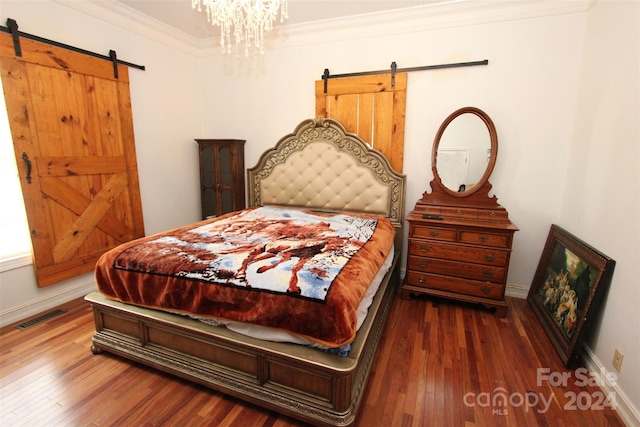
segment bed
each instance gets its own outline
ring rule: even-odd
[[[151,307],[143,300],[131,300],[108,290],[118,287],[117,280],[96,267],[96,280],[99,290],[86,296],[93,309],[96,330],[92,338],[92,351],[97,354],[106,351],[206,386],[221,392],[315,425],[348,426],[355,422],[388,312],[397,290],[404,221],[405,176],[392,170],[384,156],[371,148],[357,136],[349,133],[335,119],[305,119],[294,130],[261,156],[256,166],[247,170],[249,209],[191,225],[186,228],[201,230],[243,215],[253,215],[263,211],[282,210],[326,217],[368,218],[374,215],[391,224],[391,255],[385,257],[387,269],[378,274],[377,291],[370,296],[368,309],[358,320],[357,332],[348,331],[339,339],[312,336],[304,331],[294,331],[293,336],[311,340],[308,344],[264,339],[261,335],[251,336],[232,328],[208,322],[199,315],[186,315],[185,311]],[[296,307],[315,303],[297,283],[285,286]],[[156,242],[170,233],[183,232],[185,227],[127,243],[113,250],[120,254],[143,243]],[[274,255],[263,250],[258,258],[261,272],[275,267]],[[322,304],[329,305],[329,296],[340,293],[331,286]],[[274,290],[259,292],[261,298],[273,298]],[[138,266],[135,261],[122,264]],[[348,260],[345,269],[355,261]],[[344,246],[340,240],[334,246]]]

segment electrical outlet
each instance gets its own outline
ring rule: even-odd
[[[622,352],[617,348],[616,348],[614,352],[614,354],[612,364],[614,368],[617,372],[620,372],[623,359],[624,356]]]

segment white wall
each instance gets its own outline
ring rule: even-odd
[[[0,24],[5,26],[7,18],[16,19],[20,31],[109,56],[109,50],[115,50],[119,59],[146,67],[145,71],[129,68],[130,86],[145,229],[148,234],[199,220],[200,204],[199,200],[197,147],[193,139],[199,133],[201,122],[199,99],[198,64],[197,57],[133,33],[50,1],[14,1],[0,0]],[[0,272],[0,318],[3,324],[11,323],[68,300],[82,296],[95,287],[91,273],[42,289],[37,288],[32,267],[28,266]]]
[[[551,223],[556,222],[560,212],[572,133],[586,25],[586,13],[575,13],[547,17],[504,21],[400,33],[402,22],[372,38],[367,29],[349,26],[350,39],[333,38],[333,30],[318,26],[314,37],[307,35],[305,44],[269,50],[268,54],[256,61],[225,57],[213,57],[205,60],[205,70],[212,78],[203,92],[203,100],[213,99],[204,115],[208,134],[247,139],[246,165],[253,166],[261,153],[305,118],[314,116],[314,81],[319,80],[325,68],[336,74],[389,68],[392,61],[396,61],[398,68],[489,59],[488,66],[409,73],[407,94],[404,173],[408,175],[407,210],[411,209],[424,191],[429,189],[432,141],[441,122],[453,111],[464,106],[477,106],[491,116],[497,128],[499,143],[497,165],[490,180],[499,202],[509,210],[511,220],[521,229],[516,235],[508,281],[510,285],[529,287]]]
[[[640,324],[637,280],[632,269],[640,258],[638,247],[638,183],[638,2],[608,2],[588,10],[550,16],[507,13],[500,19],[485,16],[483,9],[463,16],[454,26],[440,25],[445,16],[420,24],[410,20],[378,28],[374,37],[370,28],[349,22],[318,25],[297,38],[282,30],[282,40],[262,58],[251,60],[215,56],[204,61],[204,71],[213,77],[203,99],[224,99],[220,104],[208,103],[204,126],[224,137],[246,138],[246,165],[254,165],[260,154],[303,119],[314,115],[314,83],[326,67],[334,74],[383,69],[395,60],[399,68],[486,59],[490,61],[487,67],[416,72],[409,75],[407,95],[404,172],[408,175],[407,210],[411,209],[431,181],[430,158],[431,143],[440,123],[456,108],[471,105],[485,110],[495,122],[499,137],[498,161],[491,179],[494,192],[520,230],[516,235],[508,280],[511,294],[528,291],[551,224],[556,223],[618,260],[609,298],[597,328],[599,335],[591,338],[590,368],[613,372],[611,362],[615,346],[625,353],[624,366],[617,384],[626,419],[637,420],[640,403],[640,347],[638,328],[627,326]]]
[[[640,400],[640,293],[637,269],[640,253],[640,74],[639,62],[640,42],[640,3],[627,1],[599,1],[589,12],[584,56],[580,73],[580,95],[576,104],[571,137],[569,141],[570,154],[566,172],[566,182],[558,223],[617,261],[615,271],[598,329],[587,345],[608,371],[612,371],[611,363],[615,348],[619,348],[625,356],[618,382],[626,397],[638,407]]]
[[[0,0],[0,19],[15,18],[22,30],[96,51],[116,49],[119,58],[148,66],[146,71],[131,70],[131,90],[146,231],[151,233],[186,223],[198,218],[197,161],[193,138],[246,138],[246,167],[254,166],[260,154],[304,119],[314,116],[314,84],[326,67],[334,74],[389,68],[392,61],[403,67],[489,59],[489,66],[409,73],[407,98],[404,171],[408,177],[407,207],[408,211],[428,187],[431,144],[440,123],[454,110],[463,106],[478,106],[492,117],[499,136],[498,161],[491,180],[494,192],[520,230],[516,235],[508,281],[511,294],[527,295],[551,223],[557,223],[618,261],[605,310],[589,349],[596,365],[610,371],[613,348],[618,347],[626,354],[618,386],[636,420],[640,399],[639,293],[632,269],[640,258],[638,223],[638,2],[599,2],[590,9],[579,9],[574,2],[541,2],[537,9],[526,3],[479,2],[475,10],[461,12],[459,2],[429,10],[429,14],[393,15],[393,19],[375,21],[355,19],[280,29],[263,58],[224,57],[207,51],[204,59],[112,25],[53,2],[19,2]],[[0,313],[27,311],[21,308],[44,295],[29,279],[29,269],[23,267],[21,280],[0,272]],[[67,283],[53,287],[62,290],[75,286]]]

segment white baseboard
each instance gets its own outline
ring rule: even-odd
[[[89,282],[84,282],[53,295],[30,301],[23,305],[0,312],[0,327],[3,327],[51,309],[62,304],[85,295],[95,290],[95,283],[91,281]],[[529,289],[518,285],[507,285],[505,294],[512,297],[526,299]]]
[[[637,408],[635,408],[618,384],[610,385],[606,383],[601,388],[604,394],[615,393],[617,406],[616,411],[624,423],[628,426],[640,427],[640,415]],[[589,348],[585,346],[583,356],[585,366],[590,373],[598,373],[607,372],[606,368]],[[519,285],[507,285],[505,294],[512,297],[526,299],[530,288]]]
[[[57,293],[31,301],[22,305],[8,309],[0,313],[0,327],[7,326],[56,307],[77,298],[83,297],[95,289],[95,282],[92,280],[88,282],[82,282]]]
[[[0,327],[6,326],[35,315],[49,310],[74,299],[82,297],[95,289],[95,284],[92,280],[77,285],[55,294],[35,300],[21,306],[10,309],[0,313]],[[628,426],[636,426],[640,427],[640,414],[617,384],[612,385],[605,384],[602,388],[606,396],[612,391],[616,394],[617,412],[624,423]],[[607,371],[604,365],[600,362],[589,348],[585,347],[583,356],[586,368],[591,372],[598,373]],[[528,288],[517,285],[507,285],[505,293],[509,296],[517,298],[526,298],[528,293]]]
[[[606,383],[601,388],[604,394],[615,393],[616,399],[616,411],[626,426],[640,427],[640,415],[637,408],[635,408],[618,384],[610,385]],[[590,373],[598,373],[607,372],[606,368],[589,348],[585,346],[583,356],[585,366]],[[526,299],[530,288],[519,285],[511,285],[507,284],[505,292],[506,295],[516,298]]]
[[[640,427],[640,414],[623,391],[616,382],[612,385],[607,381],[603,381],[601,388],[605,396],[612,392],[615,393],[616,399],[616,411],[626,426],[633,427]],[[595,373],[599,374],[608,371],[601,362],[589,348],[586,345],[584,348],[583,359],[586,367],[590,373]]]
[[[507,284],[505,290],[505,295],[508,296],[521,299],[526,299],[529,291],[529,287],[524,286],[515,284]]]

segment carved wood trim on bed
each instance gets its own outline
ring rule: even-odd
[[[386,216],[398,227],[404,222],[404,175],[394,171],[382,153],[369,147],[359,136],[347,132],[342,124],[336,120],[328,118],[306,119],[298,125],[294,132],[283,137],[274,148],[265,152],[254,167],[247,170],[249,206],[259,205],[278,204],[330,211],[344,210],[373,213]],[[305,165],[303,169],[290,167],[297,162]]]
[[[107,299],[96,291],[85,298],[93,307],[96,332],[93,337],[92,351],[97,354],[104,350],[269,409],[318,426],[350,426],[355,422],[384,326],[399,283],[398,270],[394,264],[369,309],[372,315],[367,317],[356,337],[348,356],[342,357],[297,344],[267,342],[241,335],[222,327],[210,326],[189,318],[129,305]]]
[[[266,152],[260,159],[257,166],[248,170],[249,205],[279,204],[326,211],[345,210],[359,212],[374,212],[390,218],[396,228],[396,250],[392,266],[384,278],[348,355],[343,357],[296,344],[267,342],[241,335],[222,327],[210,326],[186,317],[120,303],[95,292],[85,297],[93,306],[96,331],[93,337],[93,352],[107,351],[206,386],[264,407],[317,425],[348,426],[355,422],[388,312],[397,292],[405,194],[405,176],[392,170],[386,160],[379,152],[372,150],[356,135],[348,134],[340,123],[332,119],[312,119],[303,121],[294,132],[282,138],[275,148]]]

